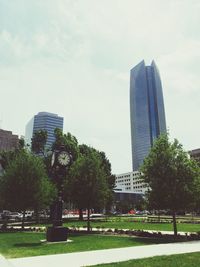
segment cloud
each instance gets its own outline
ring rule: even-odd
[[[1,112],[3,116],[3,127],[20,134],[24,133],[25,125],[33,115],[40,111],[47,111],[57,113],[65,118],[65,132],[69,131],[76,135],[80,142],[87,143],[105,151],[112,163],[113,171],[117,173],[131,171],[130,127],[129,108],[129,70],[144,58],[147,64],[154,58],[161,73],[165,100],[167,123],[172,136],[178,138],[188,149],[199,147],[199,140],[200,128],[191,118],[198,120],[199,113],[200,83],[199,77],[200,39],[199,27],[200,21],[199,13],[200,6],[199,1],[176,0],[166,1],[154,0],[150,1],[144,0],[139,1],[133,0],[100,0],[57,0],[30,0],[6,1],[0,0],[0,64]]]

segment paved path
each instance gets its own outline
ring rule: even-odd
[[[9,261],[7,261],[4,257],[0,255],[0,266],[3,267],[11,267],[12,266]]]
[[[52,255],[32,257],[12,259],[8,261],[15,267],[68,267],[66,266],[73,267],[88,266],[97,264],[124,261],[132,259],[136,259],[164,255],[180,254],[183,253],[196,252],[200,251],[200,241],[193,241],[189,242],[184,242],[165,244],[150,245],[134,247],[101,250],[84,252]]]

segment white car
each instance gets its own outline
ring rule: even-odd
[[[10,212],[8,216],[9,219],[12,220],[19,221],[17,220],[22,220],[22,216],[23,217],[21,213],[17,212]]]
[[[32,219],[34,212],[32,211],[26,211],[25,214],[25,219],[28,220]]]

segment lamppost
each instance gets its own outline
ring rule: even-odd
[[[62,219],[63,197],[63,177],[65,177],[69,166],[72,161],[72,158],[70,153],[66,151],[65,147],[62,144],[59,148],[53,151],[51,160],[52,176],[52,177],[56,184],[58,192],[57,200],[53,203],[51,213],[52,217],[51,215],[53,225],[47,229],[47,241],[49,242],[53,242],[66,241],[67,239],[67,228],[62,226]]]

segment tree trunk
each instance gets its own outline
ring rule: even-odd
[[[160,217],[160,210],[158,210],[158,220],[159,224],[161,220]]]
[[[177,228],[176,217],[176,213],[174,210],[172,216],[173,214],[173,225],[174,233],[174,237],[177,237]]]
[[[79,221],[83,221],[83,209],[81,208],[79,208]]]
[[[22,229],[24,229],[24,225],[25,217],[25,210],[23,211],[22,224]]]
[[[1,228],[1,229],[6,230],[7,228],[8,220],[8,216],[4,216],[6,217],[3,219],[3,224]]]
[[[34,210],[35,216],[36,224],[39,224],[39,213],[38,208],[35,208],[35,212]]]
[[[192,222],[194,225],[194,212],[192,212]]]
[[[90,208],[88,208],[87,211],[87,232],[90,232]]]

